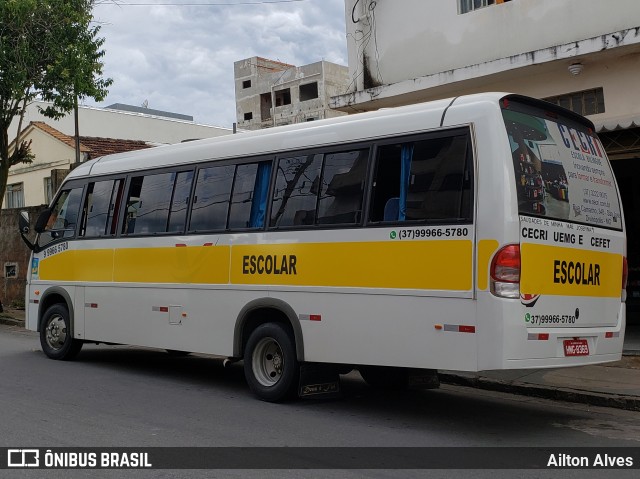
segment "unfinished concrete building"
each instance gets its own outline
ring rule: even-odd
[[[349,82],[348,68],[331,62],[322,61],[299,67],[284,63],[259,57],[254,57],[234,62],[237,128],[251,130],[316,120],[344,115],[329,108],[330,97],[345,93]]]

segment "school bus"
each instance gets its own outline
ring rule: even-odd
[[[50,207],[39,216],[26,292],[27,328],[39,332],[43,351],[52,359],[73,359],[84,342],[116,343],[214,355],[242,361],[249,388],[262,400],[279,401],[292,396],[337,393],[340,373],[356,367],[368,383],[381,387],[437,386],[437,369],[469,371],[572,366],[620,360],[625,327],[626,242],[618,188],[605,152],[589,120],[548,103],[514,94],[486,93],[337,118],[107,156],[81,164],[65,180]],[[22,232],[28,233],[27,217],[22,217]]]

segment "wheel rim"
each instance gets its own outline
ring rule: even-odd
[[[67,331],[65,322],[63,317],[59,315],[54,315],[49,321],[46,327],[46,342],[49,347],[54,350],[59,350],[63,347],[67,337]]]
[[[284,365],[284,356],[281,348],[278,342],[272,338],[263,338],[256,345],[252,359],[253,372],[256,379],[261,385],[269,387],[275,385],[279,381],[282,376]]]

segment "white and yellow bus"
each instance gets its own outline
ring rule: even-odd
[[[43,350],[52,359],[71,359],[85,342],[117,343],[215,355],[243,362],[249,387],[259,398],[276,402],[292,395],[336,392],[338,372],[355,366],[369,383],[381,386],[434,385],[437,369],[471,371],[572,366],[620,360],[625,327],[626,242],[618,190],[604,149],[588,120],[551,104],[516,95],[492,93],[464,97],[103,157],[80,165],[66,179],[51,205],[36,221],[36,237],[26,295],[28,329],[39,331]]]

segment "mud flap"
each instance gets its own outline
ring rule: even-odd
[[[338,371],[335,366],[315,363],[305,363],[300,365],[300,377],[298,393],[299,397],[304,398],[335,398],[340,397],[340,383]]]

